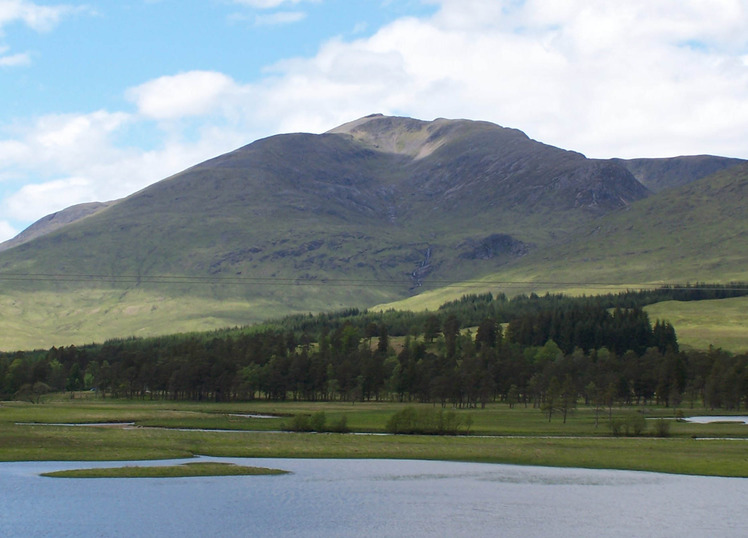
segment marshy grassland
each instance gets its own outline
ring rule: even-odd
[[[222,457],[325,458],[369,458],[447,460],[571,467],[621,469],[718,476],[748,477],[748,425],[737,423],[696,424],[675,419],[680,415],[722,414],[701,409],[679,409],[656,407],[597,409],[580,403],[564,424],[560,415],[549,418],[537,408],[492,403],[484,409],[456,409],[456,414],[470,424],[469,435],[447,436],[421,435],[384,435],[389,418],[404,407],[433,408],[432,404],[376,402],[291,402],[197,403],[155,401],[101,400],[88,393],[51,397],[41,403],[5,402],[0,405],[0,461],[112,461],[187,458],[199,455]],[[298,433],[285,431],[295,415],[323,413],[330,424],[344,417],[351,433]],[[646,429],[637,436],[612,436],[608,415],[618,419],[640,413],[645,417]],[[667,437],[657,437],[659,418],[667,422]]]

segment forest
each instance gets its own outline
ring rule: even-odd
[[[579,400],[601,406],[624,405],[704,406],[710,408],[739,409],[748,403],[748,354],[735,355],[718,349],[681,351],[674,328],[667,320],[650,320],[642,306],[664,300],[699,300],[747,294],[745,285],[709,286],[703,284],[587,297],[523,295],[509,299],[503,294],[468,295],[433,312],[375,312],[351,310],[336,313],[296,315],[257,326],[147,339],[123,339],[85,346],[54,347],[47,350],[5,352],[0,355],[0,397],[38,402],[47,392],[92,390],[104,397],[208,401],[269,400],[346,401],[386,400],[428,402],[459,407],[478,407],[497,400],[512,405],[532,405],[564,413]]]

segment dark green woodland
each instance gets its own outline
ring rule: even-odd
[[[492,402],[543,407],[549,414],[566,412],[580,400],[603,407],[617,405],[703,405],[710,408],[738,409],[748,404],[748,356],[716,349],[681,351],[674,328],[666,320],[651,321],[641,306],[670,298],[698,300],[747,294],[746,286],[698,285],[588,297],[542,296],[467,295],[433,312],[371,312],[352,309],[336,313],[291,316],[259,326],[156,338],[115,340],[96,345],[0,354],[0,397],[38,401],[46,392],[94,390],[102,397],[207,401],[246,401],[255,399],[325,401],[363,401],[380,400],[426,402],[463,407],[477,407]]]

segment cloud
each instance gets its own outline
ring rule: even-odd
[[[317,3],[321,0],[234,0],[235,4],[243,5],[249,7],[259,9],[273,9],[288,4],[295,5],[303,2],[312,3]]]
[[[245,129],[238,130],[224,123],[219,125],[214,117],[196,125],[194,140],[165,128],[160,134],[161,142],[152,148],[144,148],[132,142],[139,140],[144,129],[149,129],[149,119],[132,113],[99,111],[88,114],[46,115],[29,124],[16,125],[8,129],[10,137],[0,140],[0,181],[5,192],[11,192],[0,203],[0,214],[15,227],[23,227],[48,214],[80,202],[105,201],[126,196],[172,174],[247,142]]]
[[[0,159],[3,163],[3,173],[0,177],[6,181],[29,174],[43,177],[60,171],[83,167],[91,158],[95,160],[109,158],[118,151],[112,144],[110,134],[127,121],[128,115],[123,113],[109,113],[102,110],[88,114],[49,115],[41,117],[31,124],[22,123],[9,128],[10,139],[0,140]]]
[[[0,67],[8,67],[23,66],[31,64],[31,58],[29,53],[20,53],[6,56],[0,56]]]
[[[10,239],[14,237],[18,234],[18,230],[12,226],[9,222],[4,220],[0,220],[0,243]]]
[[[65,115],[52,115],[41,118],[37,125],[38,133],[35,137],[39,147],[56,149],[63,148],[67,151],[98,144],[107,137],[107,135],[118,128],[130,118],[126,113],[110,113],[102,110],[90,114],[80,115],[71,114]]]
[[[409,115],[427,119],[440,116],[484,119],[525,130],[536,139],[599,157],[661,156],[703,152],[748,156],[744,141],[748,133],[748,71],[745,64],[748,23],[745,2],[728,0],[695,2],[634,0],[627,2],[568,0],[550,3],[545,1],[441,0],[438,12],[430,18],[404,18],[385,26],[369,38],[352,41],[330,40],[314,57],[277,63],[269,71],[271,75],[257,86],[262,90],[265,115],[278,114],[280,127],[329,128],[354,116],[376,111]]]
[[[89,114],[50,115],[39,118],[31,125],[16,125],[11,130],[12,138],[0,141],[0,160],[3,164],[2,180],[6,191],[19,184],[24,185],[0,203],[3,216],[22,222],[28,222],[40,218],[52,210],[63,209],[69,203],[96,200],[95,196],[117,190],[116,183],[121,182],[125,188],[131,188],[134,182],[125,175],[124,169],[120,172],[117,165],[133,157],[132,151],[116,147],[111,136],[125,126],[130,118],[127,114],[99,111]]]
[[[24,0],[0,0],[0,30],[9,24],[16,22],[22,22],[34,30],[42,32],[49,31],[57,25],[63,16],[80,9],[69,5],[59,5],[53,6],[39,5],[35,3]]]
[[[4,214],[11,218],[23,220],[28,218],[30,208],[32,208],[36,219],[59,210],[88,200],[87,196],[90,192],[90,179],[73,177],[44,183],[26,185],[18,191],[6,199],[3,204]]]
[[[139,113],[147,117],[158,120],[167,120],[208,114],[217,108],[224,97],[237,93],[238,87],[230,77],[220,73],[209,71],[192,71],[171,76],[164,76],[128,90],[127,97],[136,104]]]
[[[234,13],[228,19],[233,22],[242,22],[249,21],[255,26],[279,26],[297,23],[303,20],[307,17],[307,13],[303,11],[296,10],[292,11],[278,11],[271,13],[256,13],[252,14],[242,13]],[[303,3],[318,3],[322,0],[233,0],[234,4],[240,5],[257,10],[271,10],[280,8],[291,5],[295,5]]]
[[[596,157],[663,157],[681,154],[709,153],[748,158],[748,15],[745,2],[734,0],[687,2],[671,0],[585,1],[441,0],[433,16],[400,18],[365,38],[327,40],[312,57],[289,59],[267,67],[258,80],[244,81],[216,71],[191,71],[159,77],[124,91],[134,110],[46,116],[9,128],[0,137],[0,178],[6,190],[16,190],[0,207],[10,227],[73,203],[122,197],[196,163],[262,137],[285,132],[320,132],[375,111],[427,119],[441,117],[481,119],[524,130],[534,139]],[[272,10],[284,3],[268,0],[264,2],[242,2],[245,6]]]
[[[258,26],[275,26],[295,23],[304,20],[307,16],[305,12],[295,11],[291,12],[279,12],[268,14],[256,15],[254,18],[254,24]]]
[[[0,0],[0,38],[4,33],[4,28],[9,25],[20,22],[38,32],[48,32],[58,25],[61,19],[68,14],[83,11],[91,11],[85,7],[77,7],[66,5],[46,6],[23,0]],[[7,54],[9,47],[0,45],[0,67],[11,67],[26,66],[31,64],[32,55],[28,52]]]

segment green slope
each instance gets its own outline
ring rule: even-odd
[[[408,306],[434,306],[472,290],[449,285],[482,278],[484,287],[509,293],[547,289],[589,288],[595,282],[629,286],[647,282],[745,279],[745,219],[741,206],[746,174],[727,171],[706,183],[701,180],[652,196],[620,162],[590,160],[579,154],[540,144],[518,131],[487,123],[458,120],[421,121],[372,115],[322,135],[293,134],[271,137],[198,165],[95,212],[0,253],[0,349],[84,343],[112,337],[159,334],[246,324],[287,313],[328,311],[350,306],[365,307],[402,301]],[[521,281],[528,285],[496,285],[496,281]]]
[[[748,214],[745,209],[745,201],[748,194],[748,165],[744,164],[635,203],[626,210],[605,217],[587,234],[570,243],[549,249],[546,254],[549,259],[544,263],[536,263],[536,267],[540,267],[556,281],[619,283],[640,282],[693,282],[702,281],[723,282],[748,280]]]
[[[499,272],[457,285],[431,290],[411,299],[379,305],[375,308],[435,309],[444,302],[459,298],[462,294],[503,291],[507,294],[557,292],[596,294],[609,291],[631,289],[666,283],[748,281],[748,213],[744,208],[748,192],[748,165],[744,164],[634,203],[626,209],[600,218],[588,231],[572,241],[550,247],[516,261]],[[714,344],[736,352],[748,349],[748,310],[744,299],[691,303],[668,303],[648,307],[651,317],[671,320],[686,345],[704,347]]]
[[[430,305],[459,297],[463,286],[481,290],[501,288],[514,293],[556,291],[587,292],[599,289],[616,289],[667,283],[748,281],[748,213],[745,209],[745,201],[748,196],[748,164],[742,164],[708,177],[636,202],[621,211],[613,212],[592,222],[586,230],[580,229],[577,236],[554,245],[549,245],[515,261],[498,272],[452,288],[438,289],[409,302],[427,304],[430,295],[437,298]]]

